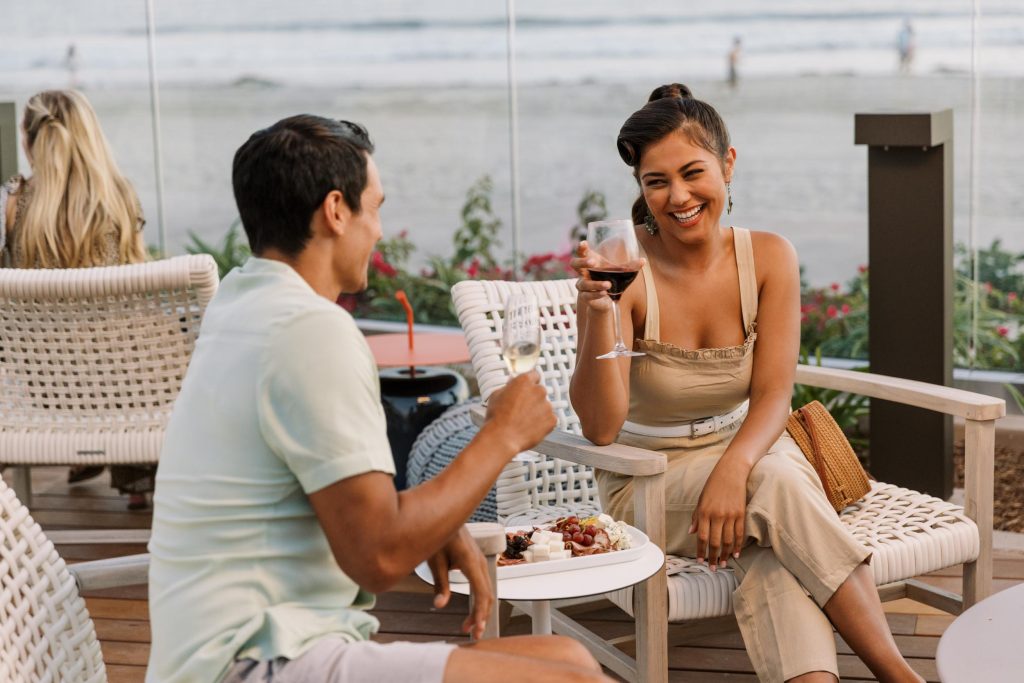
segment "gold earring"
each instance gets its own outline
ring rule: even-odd
[[[644,223],[645,228],[648,233],[653,236],[658,232],[659,228],[653,215],[648,207],[645,218]]]

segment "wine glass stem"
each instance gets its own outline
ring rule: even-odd
[[[613,308],[614,328],[615,336],[616,340],[615,347],[617,349],[625,348],[625,346],[622,338],[620,317],[620,313],[617,299],[612,299]]]

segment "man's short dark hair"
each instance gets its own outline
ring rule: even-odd
[[[310,224],[316,210],[331,191],[340,190],[348,207],[357,214],[361,209],[361,195],[367,184],[367,156],[373,153],[374,147],[365,128],[358,124],[310,115],[297,115],[282,120],[253,134],[235,153],[232,172],[233,190],[238,210],[252,250],[257,255],[269,248],[274,248],[291,257],[301,253],[311,236]]]

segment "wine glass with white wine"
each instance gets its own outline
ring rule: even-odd
[[[538,304],[535,296],[520,293],[510,296],[505,303],[505,315],[503,325],[503,357],[513,376],[528,372],[535,367],[540,353],[541,333]]]
[[[590,250],[600,257],[601,261],[598,267],[588,269],[588,277],[592,280],[611,282],[611,287],[608,292],[613,304],[614,330],[616,341],[612,350],[596,358],[601,359],[638,356],[646,355],[633,351],[626,347],[622,338],[620,316],[618,302],[625,289],[635,280],[642,263],[639,254],[639,248],[632,220],[608,220],[588,223],[587,243]]]

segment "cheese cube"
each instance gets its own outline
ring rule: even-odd
[[[544,544],[535,544],[528,549],[533,551],[532,553],[533,561],[545,561],[550,559],[550,550],[548,545]]]
[[[551,560],[557,560],[570,559],[572,556],[571,550],[563,549],[558,551],[549,553]]]

